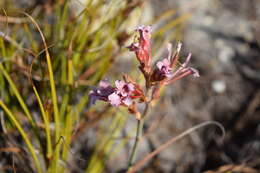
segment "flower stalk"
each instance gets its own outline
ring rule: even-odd
[[[148,112],[149,108],[149,102],[146,102],[144,111],[143,112],[142,117],[139,119],[137,119],[137,128],[135,140],[131,154],[129,159],[127,171],[129,171],[132,167],[134,163],[136,157],[138,145],[142,137],[143,127],[144,123],[144,119]]]

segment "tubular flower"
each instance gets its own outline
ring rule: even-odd
[[[172,76],[165,81],[165,84],[169,84],[184,77],[189,75],[193,75],[193,77],[198,77],[200,76],[198,71],[196,69],[189,67],[187,67],[187,66],[189,62],[191,57],[191,53],[190,53],[183,64],[181,64],[181,65],[172,75]]]
[[[179,53],[181,48],[181,44],[180,43],[177,45],[177,49],[175,54],[173,57],[171,54],[171,44],[169,43],[167,47],[168,47],[168,57],[163,59],[162,61],[158,61],[154,70],[151,77],[151,82],[161,82],[165,84],[166,85],[171,83],[186,76],[191,74],[195,77],[199,77],[199,74],[197,70],[193,68],[187,66],[191,58],[191,54],[189,54],[184,63],[180,65],[180,67],[175,71],[174,72],[174,68],[177,64],[179,57]]]
[[[162,61],[157,61],[156,65],[155,69],[154,69],[150,79],[150,83],[155,86],[154,87],[152,93],[152,99],[157,99],[160,95],[160,89],[164,86],[172,83],[180,79],[189,75],[193,75],[195,77],[200,77],[199,72],[195,69],[187,66],[191,58],[191,54],[188,55],[184,63],[180,65],[177,69],[175,68],[177,65],[181,48],[181,43],[178,43],[176,51],[172,57],[172,50],[171,52],[172,45],[169,43],[167,47],[168,53],[168,57],[163,59]]]
[[[139,38],[138,42],[133,43],[129,46],[128,47],[130,51],[134,51],[138,60],[140,63],[140,70],[146,75],[148,75],[150,73],[151,67],[151,40],[150,42],[151,36],[151,26],[140,26],[135,30],[139,32]]]

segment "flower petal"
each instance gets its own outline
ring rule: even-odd
[[[167,43],[168,59],[170,61],[172,54],[172,44],[171,43]]]
[[[195,77],[200,77],[198,70],[194,68],[190,68],[191,72],[192,70],[192,75]]]
[[[156,65],[159,70],[161,70],[161,69],[164,65],[164,63],[162,61],[158,61],[156,64]]]
[[[124,81],[120,80],[116,80],[115,83],[115,85],[118,90],[122,90],[126,84]]]
[[[112,93],[112,94],[108,96],[109,103],[113,106],[117,106],[116,107],[120,105],[121,104],[121,100],[120,95],[119,97],[116,93]]]
[[[132,103],[132,99],[128,97],[124,98],[122,101],[125,105],[130,106]]]
[[[164,60],[162,61],[164,66],[167,68],[171,68],[168,66],[170,66],[170,62],[169,59],[165,58],[166,59],[162,59]]]
[[[129,91],[131,91],[131,92],[135,90],[135,88],[134,84],[130,83],[127,84]]]
[[[103,79],[105,80],[101,80],[99,83],[99,87],[106,88],[111,86],[108,80],[109,79]]]
[[[186,67],[188,64],[191,58],[191,54],[192,55],[190,52],[186,59],[184,63],[183,62],[182,67]]]

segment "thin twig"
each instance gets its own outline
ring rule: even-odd
[[[19,17],[1,16],[0,14],[0,23],[7,23],[5,22],[18,24],[25,23],[29,23],[29,20],[26,18]]]
[[[161,152],[166,149],[175,142],[179,140],[193,132],[205,126],[210,125],[215,125],[219,127],[221,129],[222,133],[222,138],[224,138],[225,134],[225,130],[223,126],[219,122],[213,121],[208,121],[197,125],[185,131],[179,135],[175,137],[174,137],[165,143],[163,144],[158,148],[149,154],[140,161],[133,166],[132,167],[130,170],[128,169],[127,173],[133,173],[137,171],[140,168],[146,163],[153,158],[153,157]]]

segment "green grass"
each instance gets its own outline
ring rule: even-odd
[[[102,79],[113,66],[113,62],[126,51],[124,47],[128,39],[132,40],[132,34],[128,28],[134,28],[136,23],[140,20],[142,9],[141,3],[131,3],[130,1],[112,0],[105,4],[103,1],[87,1],[86,7],[76,1],[55,1],[48,7],[38,6],[33,9],[24,10],[16,8],[12,1],[4,0],[4,3],[0,2],[2,8],[1,19],[7,19],[0,24],[0,112],[4,112],[4,124],[8,131],[16,128],[25,143],[27,155],[21,155],[15,163],[20,169],[19,158],[28,157],[33,161],[26,170],[33,170],[39,172],[47,172],[51,173],[66,172],[66,165],[76,153],[71,153],[71,147],[77,140],[73,138],[77,132],[78,125],[87,123],[90,118],[85,115],[101,114],[96,120],[100,129],[104,129],[105,133],[100,131],[96,132],[98,143],[93,147],[94,151],[88,158],[80,158],[86,161],[85,172],[104,172],[106,161],[117,154],[109,155],[109,153],[117,153],[128,141],[123,139],[120,145],[112,139],[122,130],[127,119],[123,110],[116,114],[109,109],[102,111],[104,104],[98,104],[90,109],[87,105],[88,101],[88,91]],[[153,47],[160,48],[164,42],[165,32],[169,32],[171,38],[178,38],[184,21],[188,17],[182,16],[176,20],[172,20],[166,25],[162,25],[155,33],[156,43]],[[147,24],[156,23],[173,16],[175,11],[169,11]],[[83,10],[76,13],[70,6],[72,2],[79,4]],[[23,145],[16,140],[16,147]],[[132,70],[131,74],[136,76],[136,71]],[[105,127],[111,123],[110,129]],[[104,156],[99,158],[101,152]]]

